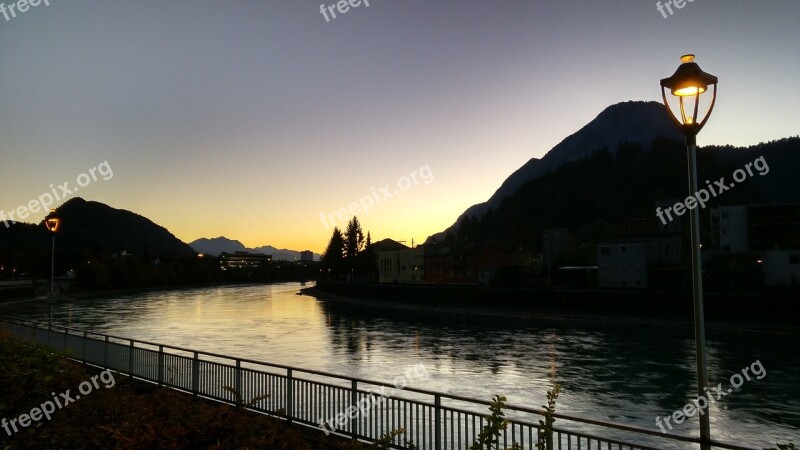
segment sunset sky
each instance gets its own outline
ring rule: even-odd
[[[77,176],[107,160],[114,177],[89,183],[73,195],[142,214],[186,241],[224,235],[252,247],[264,245],[321,252],[330,237],[330,216],[343,208],[365,196],[382,198],[360,221],[375,239],[418,241],[449,226],[470,205],[487,200],[509,174],[533,157],[539,157],[610,105],[626,100],[660,100],[659,80],[673,74],[683,53],[695,53],[701,68],[720,77],[718,105],[697,143],[747,145],[800,134],[800,1],[694,0],[664,19],[654,1],[372,0],[326,22],[318,0],[260,1],[51,0],[8,19],[0,13],[0,210],[11,211],[68,180],[74,189]],[[379,192],[388,184],[392,197],[385,200]],[[26,221],[37,222],[45,216],[40,212]]]

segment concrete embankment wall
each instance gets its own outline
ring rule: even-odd
[[[316,290],[322,293],[382,306],[399,306],[430,310],[465,309],[476,311],[501,311],[506,313],[588,315],[605,315],[666,318],[671,319],[693,319],[693,300],[690,292],[653,292],[641,290],[574,289],[552,288],[502,288],[479,286],[404,284],[352,283],[326,281],[318,281]],[[706,293],[704,297],[706,320],[761,322],[777,322],[797,325],[799,321],[793,311],[800,300],[800,294],[780,293],[736,294]]]

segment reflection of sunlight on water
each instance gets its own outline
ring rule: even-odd
[[[415,387],[488,400],[495,394],[506,395],[510,404],[538,408],[546,402],[545,394],[557,381],[563,387],[557,410],[561,413],[636,425],[656,431],[654,417],[667,415],[684,405],[694,393],[694,343],[691,327],[659,327],[612,324],[540,323],[406,314],[329,304],[308,296],[297,296],[298,283],[263,286],[214,287],[150,293],[57,305],[54,318],[55,323],[149,341],[328,372],[390,382],[406,368],[423,362],[431,373],[430,379],[413,383]],[[799,370],[797,335],[779,335],[709,332],[709,379],[721,381],[759,357],[769,373],[763,380],[746,384],[726,401],[710,408],[713,437],[736,443],[747,442],[767,446],[800,434],[800,387],[796,381]],[[15,309],[14,314],[46,321],[46,308],[39,304]],[[680,434],[697,434],[697,418],[675,431]],[[590,431],[571,422],[569,428]]]

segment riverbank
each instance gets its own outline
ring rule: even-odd
[[[399,311],[445,315],[481,316],[524,320],[573,321],[590,321],[621,320],[631,323],[649,324],[654,321],[671,326],[692,326],[694,317],[691,294],[686,293],[652,292],[610,290],[493,288],[473,286],[378,284],[319,281],[315,287],[302,290],[306,294],[340,304],[376,308],[387,308]],[[756,329],[784,330],[794,333],[798,331],[798,322],[794,319],[793,304],[799,300],[781,296],[763,296],[706,294],[705,299],[705,322],[721,328],[737,329],[743,326]]]

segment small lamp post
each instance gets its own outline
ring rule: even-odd
[[[48,301],[49,307],[49,326],[52,327],[53,303],[55,295],[54,288],[54,258],[55,236],[60,224],[60,219],[52,214],[54,214],[56,210],[51,210],[51,216],[44,221],[47,228],[51,233],[52,237],[51,242],[52,242],[51,249],[51,262],[50,297]]]
[[[706,123],[712,112],[716,99],[718,78],[701,70],[696,62],[694,54],[688,54],[681,57],[681,64],[672,76],[661,80],[662,96],[665,106],[674,122],[686,137],[690,196],[697,192],[696,145],[696,136]],[[698,397],[706,395],[704,389],[708,385],[707,377],[703,299],[699,211],[694,207],[690,211],[691,235],[691,247],[695,333],[697,361],[697,369]],[[699,414],[701,450],[710,450],[710,425],[709,414],[706,410],[704,414]],[[707,92],[709,86],[714,86],[710,104],[703,118],[698,117],[700,96]],[[667,96],[667,88],[673,97],[677,97],[680,115],[673,111]]]

